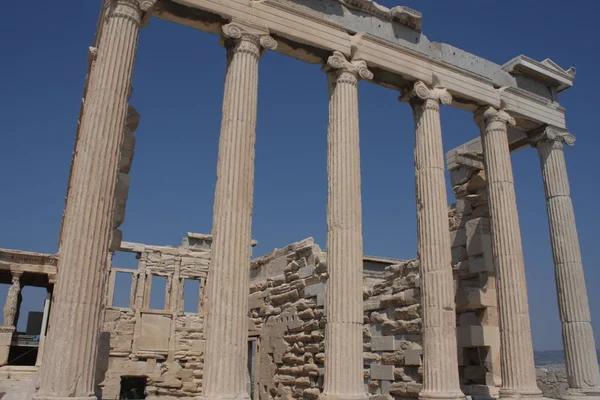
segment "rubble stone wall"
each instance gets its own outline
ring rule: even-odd
[[[204,347],[203,326],[203,311],[201,301],[196,313],[184,313],[183,300],[184,284],[187,279],[200,281],[201,294],[204,287],[210,260],[210,235],[188,234],[179,248],[128,243],[122,243],[121,251],[136,253],[139,261],[137,270],[129,270],[113,267],[110,273],[104,322],[97,377],[99,399],[119,399],[122,376],[147,377],[146,396],[151,400],[160,397],[165,399],[187,396],[198,396],[201,392]],[[115,275],[119,273],[131,273],[132,279],[129,307],[114,307],[112,303],[115,287]],[[153,276],[161,276],[166,278],[165,304],[163,309],[150,309]]]
[[[253,261],[251,266],[250,315],[253,325],[249,335],[261,338],[257,358],[256,389],[262,400],[274,398],[281,399],[316,399],[322,390],[324,366],[324,347],[326,315],[325,309],[327,274],[326,254],[310,238],[276,251]],[[421,387],[420,367],[422,363],[420,301],[418,265],[414,260],[387,267],[379,279],[374,279],[372,274],[365,278],[364,297],[365,320],[364,331],[364,365],[365,389],[372,397],[386,399],[410,397],[417,397]]]
[[[558,399],[564,398],[569,387],[566,371],[565,369],[536,368],[537,383],[544,397]]]

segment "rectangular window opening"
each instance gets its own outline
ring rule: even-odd
[[[136,270],[138,269],[139,253],[135,252],[116,251],[112,257],[112,268],[118,268]]]
[[[115,281],[114,292],[112,302],[112,307],[127,308],[131,308],[131,290],[133,282],[133,273],[122,272],[118,271],[120,272],[116,272]]]
[[[200,281],[195,279],[184,279],[184,297],[183,301],[184,307],[184,313],[199,313],[200,287]]]
[[[163,276],[152,275],[150,299],[149,308],[153,310],[165,310],[166,302],[166,292],[167,278]]]

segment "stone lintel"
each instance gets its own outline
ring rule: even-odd
[[[288,0],[253,2],[233,0],[226,4],[205,0],[175,0],[177,11],[169,12],[168,7],[156,13],[158,17],[215,33],[213,24],[223,24],[233,20],[247,20],[248,15],[254,16],[252,21],[268,29],[281,45],[277,51],[308,62],[323,64],[330,52],[339,51],[346,55],[365,60],[369,67],[376,67],[374,82],[386,86],[395,86],[420,80],[428,84],[432,83],[432,75],[438,75],[455,99],[455,106],[472,111],[483,104],[498,108],[505,101],[507,110],[523,117],[518,122],[521,128],[527,130],[532,129],[531,123],[548,123],[560,126],[565,126],[564,110],[558,105],[555,90],[549,90],[546,76],[540,81],[537,76],[514,76],[502,66],[447,44],[431,42],[416,27],[417,13],[410,9],[395,7],[389,10],[393,17],[385,17],[388,9],[366,0],[310,0],[294,1]],[[554,66],[550,60],[544,60],[538,65],[558,76],[562,75],[559,68]],[[416,26],[411,28],[405,23],[410,20]],[[356,12],[357,6],[364,12]]]

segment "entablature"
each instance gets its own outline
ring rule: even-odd
[[[400,89],[418,79],[430,85],[436,76],[454,97],[454,106],[471,111],[488,104],[497,108],[503,104],[506,110],[516,117],[519,128],[528,131],[544,124],[565,127],[564,109],[557,103],[555,92],[564,89],[572,70],[563,71],[548,59],[540,63],[521,57],[519,62],[502,66],[449,45],[430,41],[420,30],[420,13],[404,8],[386,8],[368,0],[268,0],[257,1],[239,0],[164,0],[154,13],[157,17],[213,33],[220,33],[222,25],[234,19],[258,25],[268,30],[279,45],[276,51],[311,63],[324,63],[332,51],[339,51],[347,56],[364,60],[375,75],[373,81],[384,86]],[[529,69],[536,67],[539,72],[524,74],[526,63]],[[516,67],[521,73],[514,77]],[[399,15],[411,15],[404,19]]]

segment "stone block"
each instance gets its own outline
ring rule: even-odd
[[[467,287],[462,287],[457,291],[456,298],[456,306],[457,310],[472,310],[490,307],[495,307],[497,304],[496,295],[496,291],[490,288],[486,290],[481,288]]]
[[[458,247],[465,246],[467,245],[467,241],[466,230],[465,228],[460,228],[460,229],[450,232],[451,246],[452,247]]]
[[[382,354],[381,363],[385,365],[400,366],[404,365],[404,352],[402,351],[396,351],[392,353],[387,352]]]
[[[372,351],[392,351],[396,350],[395,344],[395,340],[394,336],[382,336],[378,337],[373,337],[371,341],[371,345]]]
[[[381,304],[382,308],[387,308],[397,306],[402,306],[414,304],[418,303],[420,299],[420,289],[414,288],[416,289],[410,289],[397,293],[393,295],[382,296],[381,300]]]
[[[381,301],[378,299],[368,299],[370,300],[365,300],[363,303],[363,311],[373,311],[381,309]]]
[[[264,304],[264,297],[262,293],[263,292],[255,292],[249,296],[249,305],[248,307],[251,311],[252,309],[261,308]]]
[[[381,394],[384,395],[390,395],[390,388],[391,382],[388,380],[382,380],[381,383]]]
[[[271,303],[275,305],[280,305],[288,302],[292,302],[298,300],[300,297],[298,292],[299,291],[295,289],[284,293],[277,295],[271,297]]]
[[[469,365],[464,367],[463,372],[463,377],[468,380],[484,382],[486,373],[487,372],[485,367],[480,365]]]
[[[371,335],[373,339],[376,337],[382,336],[382,331],[381,324],[370,324],[369,327]]]
[[[480,325],[479,319],[476,312],[466,312],[459,314],[459,326]]]
[[[420,312],[420,304],[414,304],[409,306],[401,308],[396,309],[393,311],[393,315],[394,319],[399,320],[409,320],[416,319],[421,317]]]
[[[383,335],[414,334],[421,333],[422,327],[422,322],[420,318],[408,321],[404,321],[388,320],[381,324],[382,330]]]
[[[455,265],[462,261],[467,261],[468,259],[468,255],[467,251],[465,247],[456,247],[451,249],[452,261],[452,265]]]
[[[321,306],[325,307],[326,303],[326,293],[320,293],[317,295],[317,299],[316,302],[317,306]]]
[[[468,269],[471,274],[475,274],[483,272],[494,272],[493,259],[491,251],[491,246],[489,251],[484,253],[483,255],[470,257],[468,261]]]
[[[409,349],[404,352],[405,365],[410,366],[418,366],[422,365],[422,357],[423,351],[420,349]]]
[[[326,288],[326,287],[325,283],[319,283],[313,285],[307,286],[303,289],[304,291],[304,298],[316,297],[320,294],[325,294]]]
[[[474,218],[466,223],[465,227],[466,233],[466,247],[468,256],[473,256],[483,254],[486,252],[491,252],[491,244],[490,221],[486,218]]]
[[[459,326],[457,329],[457,341],[459,347],[470,347],[493,346],[499,346],[499,328],[492,326]]]
[[[380,380],[394,380],[394,365],[386,365],[372,364],[370,368],[370,378]]]
[[[315,267],[313,266],[308,266],[306,267],[300,268],[297,272],[298,275],[300,279],[308,278],[309,277],[315,274]]]

